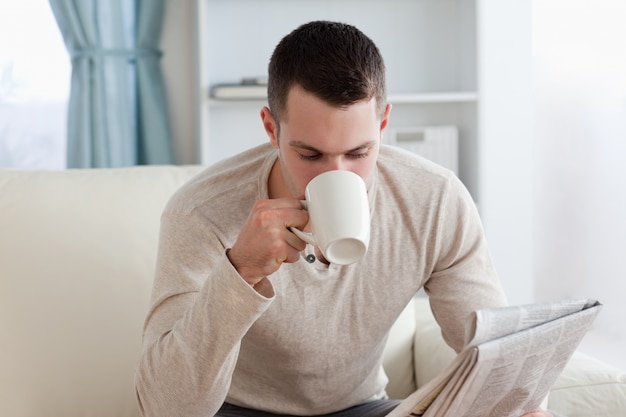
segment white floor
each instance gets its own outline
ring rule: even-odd
[[[592,329],[585,337],[579,346],[578,350],[593,357],[622,370],[626,373],[626,338],[605,333]]]

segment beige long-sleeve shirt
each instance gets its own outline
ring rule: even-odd
[[[387,379],[382,368],[382,354],[388,331],[403,308],[420,288],[424,287],[447,342],[458,351],[466,341],[464,324],[471,310],[505,304],[505,299],[491,261],[475,205],[468,192],[452,173],[410,153],[382,145],[375,178],[368,191],[372,215],[370,246],[364,259],[355,264],[343,266],[307,262],[305,256],[314,251],[310,247],[299,262],[284,265],[268,278],[267,286],[257,293],[237,273],[224,253],[234,242],[255,201],[268,198],[267,178],[278,153],[270,146],[265,144],[208,169],[180,189],[171,199],[163,214],[151,308],[145,324],[143,352],[136,375],[136,386],[141,407],[145,416],[213,416],[224,401],[251,408],[292,415],[319,415],[339,410],[373,399],[384,398]]]

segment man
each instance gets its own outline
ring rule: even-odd
[[[387,333],[401,311],[420,288],[425,289],[447,342],[458,351],[466,342],[464,328],[466,317],[477,308],[499,306],[506,302],[488,252],[478,214],[469,193],[452,173],[412,154],[380,144],[392,108],[386,101],[384,62],[373,42],[353,26],[329,22],[310,22],[285,37],[274,50],[269,67],[268,107],[261,109],[261,118],[270,143],[250,150],[206,170],[176,193],[164,211],[151,310],[145,324],[144,349],[137,373],[137,393],[145,416],[257,416],[290,415],[385,416],[397,403],[386,399],[382,355]],[[308,216],[300,203],[306,184],[319,173],[337,169],[355,172],[366,181],[372,216],[370,246],[365,258],[349,266],[330,265],[316,248],[310,247],[287,228],[308,228]]]

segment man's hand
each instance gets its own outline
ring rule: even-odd
[[[289,230],[288,227],[294,227],[303,228],[308,222],[308,214],[302,207],[299,199],[292,198],[261,200],[256,202],[234,245],[227,253],[229,260],[244,280],[253,286],[264,278],[277,270],[284,263],[296,262],[300,257],[300,252],[305,249],[306,243]]]

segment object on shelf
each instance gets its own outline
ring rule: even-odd
[[[241,80],[241,84],[246,85],[263,85],[267,86],[268,82],[268,77],[266,76],[260,76],[258,77],[248,77],[244,78]]]
[[[389,131],[389,143],[422,156],[442,166],[451,170],[458,175],[458,130],[456,126],[418,126],[414,127],[401,127]]]
[[[213,86],[210,95],[216,99],[263,99],[267,98],[267,77],[252,77],[248,78],[243,78],[240,83],[220,84]]]

